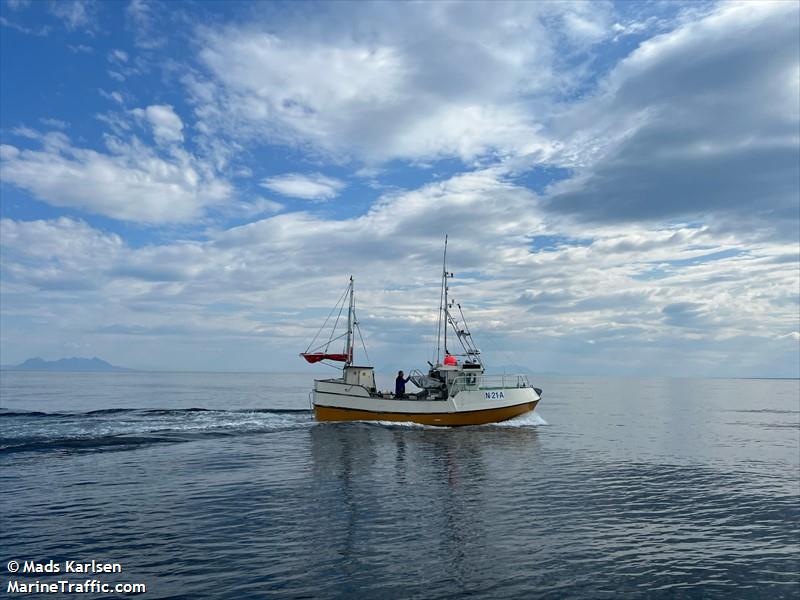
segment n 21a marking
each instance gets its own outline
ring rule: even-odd
[[[485,392],[485,399],[503,399],[505,398],[504,393],[503,391],[494,391],[488,392],[489,391]]]

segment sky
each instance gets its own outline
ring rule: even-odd
[[[255,2],[0,1],[0,362],[11,365],[32,357],[94,356],[135,369],[329,372],[299,359],[353,275],[360,325],[371,362],[383,370],[422,368],[434,356],[443,239],[447,233],[452,296],[461,304],[489,371],[518,367],[540,374],[693,377],[799,377],[800,360],[800,5],[796,2]]]

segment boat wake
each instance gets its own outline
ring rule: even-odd
[[[472,425],[455,428],[455,429],[505,428],[519,428],[545,426],[549,424],[540,414],[530,412],[509,420],[495,423],[491,423],[480,425]],[[356,421],[359,423],[389,428],[444,430],[450,430],[454,429],[453,427],[445,426],[427,425],[409,421]]]
[[[49,413],[34,411],[17,411],[0,409],[0,456],[26,452],[61,452],[65,453],[126,450],[158,444],[172,444],[197,440],[271,433],[311,427],[315,425],[331,426],[342,425],[334,423],[318,424],[309,409],[266,409],[220,410],[197,408],[181,409],[104,409],[87,412],[67,412]],[[469,429],[515,427],[534,427],[548,424],[543,418],[534,412],[500,423],[465,427]],[[434,430],[447,431],[453,428],[419,424],[414,422],[364,421],[358,424],[395,429]]]
[[[0,455],[22,452],[122,450],[155,444],[177,443],[200,439],[275,432],[309,427],[314,423],[311,410],[269,409],[221,410],[190,408],[186,409],[106,409],[80,413],[52,413],[0,410]]]
[[[548,425],[548,422],[537,412],[529,412],[504,422],[494,424],[498,427],[521,427],[544,426]]]

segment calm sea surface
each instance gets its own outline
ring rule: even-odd
[[[307,407],[311,375],[124,373],[102,374],[6,372],[0,373],[0,582],[4,596],[9,582],[85,581],[86,575],[63,575],[64,560],[120,562],[123,573],[88,576],[102,581],[146,583],[144,598],[540,598],[683,597],[800,598],[800,383],[795,380],[687,380],[568,378],[536,378],[545,395],[536,413],[501,425],[454,429],[382,424],[315,424]],[[61,563],[61,575],[9,575],[7,564],[10,559]]]

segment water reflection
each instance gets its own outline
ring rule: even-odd
[[[314,512],[319,528],[329,534],[319,540],[320,552],[332,561],[336,556],[349,581],[357,580],[363,572],[388,571],[403,579],[408,566],[414,564],[422,581],[435,580],[464,589],[475,575],[487,570],[487,548],[503,544],[487,520],[506,499],[488,483],[495,478],[491,472],[523,457],[533,461],[539,446],[538,433],[532,429],[492,428],[470,429],[430,429],[351,423],[347,424],[321,424],[309,429],[311,458],[318,502]]]

